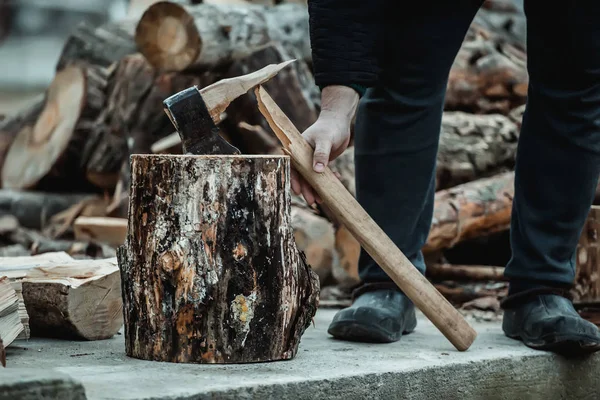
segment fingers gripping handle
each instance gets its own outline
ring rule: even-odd
[[[328,167],[321,173],[314,172],[312,167],[313,149],[261,85],[255,89],[260,110],[290,156],[294,166],[320,196],[323,201],[351,232],[363,247],[426,316],[459,351],[466,351],[475,340],[477,334],[464,318],[414,266],[374,221],[347,190]]]

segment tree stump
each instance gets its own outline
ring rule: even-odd
[[[292,359],[297,352],[301,336],[310,324],[318,306],[319,280],[295,245],[291,220],[290,162],[287,156],[246,156],[146,155],[132,155],[130,200],[127,238],[117,255],[122,274],[126,354],[130,357],[149,360],[185,363],[243,363]]]

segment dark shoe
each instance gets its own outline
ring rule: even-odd
[[[398,341],[403,334],[411,333],[416,327],[415,308],[413,302],[396,288],[379,288],[355,294],[355,300],[351,306],[338,312],[329,327],[328,333],[338,339],[352,341],[379,343],[388,343]]]
[[[594,352],[600,350],[600,330],[592,323],[582,318],[575,309],[571,301],[560,292],[542,289],[537,289],[512,295],[503,300],[502,305],[504,312],[502,328],[507,337],[523,341],[526,346],[534,349],[551,351],[566,356],[576,356]]]

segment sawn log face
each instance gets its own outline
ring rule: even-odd
[[[118,254],[123,286],[126,353],[132,357],[150,360],[193,363],[230,363],[268,361],[294,358],[300,339],[316,312],[319,288],[318,277],[306,263],[294,242],[290,215],[289,158],[281,156],[204,156],[182,155],[133,155],[132,160],[132,180],[130,196],[129,229],[125,244],[119,248]]]

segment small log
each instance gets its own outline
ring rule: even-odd
[[[497,266],[456,265],[446,264],[429,264],[426,269],[426,277],[437,280],[478,281],[504,281],[508,280],[504,276],[504,268]]]
[[[2,170],[2,187],[21,190],[36,188],[43,191],[98,191],[98,187],[90,183],[85,175],[91,173],[98,175],[113,173],[109,160],[123,158],[117,153],[122,152],[120,143],[108,148],[109,139],[106,135],[110,133],[98,128],[95,122],[102,109],[105,101],[104,93],[107,83],[109,71],[95,66],[79,64],[69,66],[57,72],[46,92],[43,108],[33,108],[31,113],[12,129],[17,131],[16,136],[6,155]]]
[[[44,105],[44,99],[40,98],[29,106],[11,118],[0,118],[0,173],[3,167],[6,156],[15,138],[19,132],[21,126],[34,124],[35,120],[31,120],[40,113]],[[2,186],[1,175],[0,176],[0,188]]]
[[[127,233],[127,220],[123,218],[97,217],[78,217],[74,222],[74,231],[76,240],[92,240],[96,242],[101,242],[115,246],[119,246],[123,244]]]
[[[318,277],[295,246],[291,222],[289,174],[290,168],[289,158],[280,156],[133,155],[132,160],[132,189],[130,200],[129,228],[125,244],[119,248],[118,257],[122,273],[125,325],[125,347],[127,356],[149,360],[190,363],[231,363],[269,361],[294,358],[301,336],[310,324],[318,306],[319,286]]]
[[[582,231],[576,250],[576,274],[573,288],[571,290],[574,303],[591,303],[600,304],[600,206],[593,205],[591,208]]]
[[[310,59],[311,53],[309,38],[307,6],[293,4],[284,4],[276,6],[225,4],[200,4],[191,6],[164,1],[151,5],[143,14],[137,26],[135,37],[139,50],[156,69],[163,71],[180,71],[194,69],[210,70],[244,58],[275,41],[297,53],[303,59]]]
[[[444,112],[442,119],[442,130],[437,158],[436,183],[436,190],[442,190],[478,179],[491,176],[502,172],[514,169],[519,130],[516,124],[507,117],[499,114],[489,115],[475,115],[462,112]]]
[[[8,277],[4,276],[0,273],[0,338],[2,342],[3,348],[7,347],[24,331],[24,327],[21,321],[19,313],[19,298]]]
[[[6,213],[14,216],[22,227],[40,230],[46,227],[51,221],[53,217],[69,208],[86,200],[98,198],[96,194],[74,193],[60,193],[7,189],[2,189],[0,192],[0,213]]]
[[[130,19],[117,22],[111,22],[96,26],[86,21],[82,21],[76,26],[67,39],[58,60],[55,71],[59,71],[74,63],[77,64],[81,61],[106,68],[128,55],[136,53],[137,49],[134,40],[134,31],[138,20]]]
[[[0,274],[5,274],[22,284],[24,301],[29,317],[31,336],[78,340],[99,340],[111,338],[116,334],[123,324],[122,304],[120,274],[116,258],[92,260],[41,261],[33,257],[28,259],[22,259],[20,264],[7,267],[0,261]]]
[[[433,221],[427,241],[423,249],[424,253],[453,247],[456,243],[473,238],[488,235],[492,233],[508,230],[510,226],[510,219],[514,189],[514,172],[507,172],[492,177],[480,179],[437,192],[435,196]]]
[[[305,253],[307,261],[313,270],[319,277],[322,286],[331,276],[333,265],[340,262],[334,247],[334,230],[332,224],[326,219],[317,215],[307,208],[302,207],[292,206],[291,210],[292,224],[295,242],[299,250]]]

